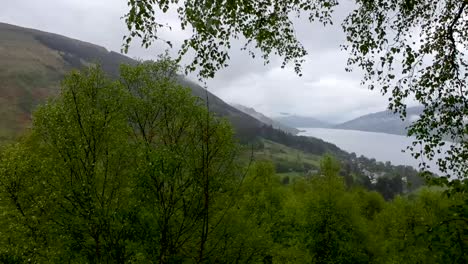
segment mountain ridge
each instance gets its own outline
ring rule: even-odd
[[[231,104],[232,106],[241,111],[268,125],[271,125],[272,127],[295,135],[299,133],[300,131],[299,129],[285,125],[280,122],[276,121],[257,111],[254,108],[245,106],[240,104]]]
[[[283,116],[274,118],[272,119],[276,121],[292,127],[299,128],[328,128],[333,125],[325,121],[323,121],[313,117],[297,115],[286,115],[288,116]]]
[[[90,43],[47,32],[15,26],[10,24],[0,23],[0,51],[0,104],[0,113],[6,114],[7,118],[0,122],[1,127],[0,138],[13,137],[25,129],[30,122],[31,114],[36,106],[52,96],[58,94],[61,80],[71,69],[80,69],[90,64],[99,63],[104,71],[112,77],[118,77],[119,68],[120,64],[137,65],[137,61],[113,51],[109,51],[103,47]],[[211,108],[218,114],[229,119],[232,123],[236,124],[239,132],[245,134],[244,128],[240,126],[239,118],[247,129],[259,129],[263,124],[243,113],[238,111],[226,104],[219,98],[193,82],[180,79],[182,84],[191,88],[192,94],[203,99],[208,95]]]
[[[59,35],[38,30],[25,28],[5,23],[0,23],[0,66],[0,113],[3,117],[0,121],[0,141],[10,141],[22,134],[31,123],[31,115],[37,105],[45,102],[48,98],[58,95],[60,88],[60,83],[66,73],[73,69],[80,69],[94,63],[99,63],[105,72],[117,78],[120,64],[135,64],[139,62],[130,58],[97,45]],[[222,100],[199,85],[181,77],[178,81],[184,86],[188,86],[191,90],[193,95],[203,100],[208,99],[210,110],[220,117],[228,119],[232,125],[237,138],[242,142],[253,142],[259,137],[285,144],[289,144],[300,148],[305,151],[319,155],[330,152],[338,156],[346,156],[346,153],[334,145],[318,139],[308,139],[294,136],[275,129],[240,111],[229,105]]]
[[[407,135],[407,127],[411,125],[411,123],[419,117],[423,110],[423,106],[416,106],[414,107],[408,107],[406,112],[407,114],[405,120],[401,120],[400,116],[398,114],[394,114],[392,111],[388,110],[367,114],[345,122],[333,126],[332,128],[336,129],[355,130],[361,131],[383,133],[399,135]]]

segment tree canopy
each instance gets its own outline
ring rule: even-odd
[[[177,82],[177,63],[165,57],[157,62],[147,62],[132,66],[122,66],[118,81],[106,76],[99,67],[93,66],[82,71],[70,73],[62,83],[61,93],[35,112],[31,130],[17,142],[0,149],[0,263],[441,263],[449,259],[456,263],[467,263],[467,221],[463,214],[466,207],[466,194],[458,193],[450,197],[435,189],[421,189],[406,197],[390,195],[387,187],[400,187],[402,183],[400,176],[382,183],[385,196],[365,189],[366,185],[354,184],[341,175],[341,163],[330,155],[324,155],[317,171],[302,175],[279,174],[268,159],[251,160],[236,142],[228,122],[212,115],[201,102]]]
[[[381,1],[358,1],[358,8],[349,15],[343,25],[348,37],[345,47],[350,52],[349,65],[356,65],[365,71],[363,82],[368,84],[370,89],[380,89],[382,93],[390,95],[389,108],[405,117],[406,103],[414,99],[424,107],[423,114],[409,127],[409,135],[415,136],[416,140],[410,148],[415,158],[424,157],[431,159],[441,152],[444,145],[449,145],[446,157],[436,157],[438,166],[443,173],[461,177],[468,175],[468,125],[467,121],[468,113],[467,85],[468,73],[468,19],[468,0],[422,1],[405,1],[383,0]],[[428,168],[423,161],[421,167]]]
[[[169,263],[191,260],[200,263],[224,254],[218,244],[212,242],[233,231],[223,225],[227,211],[234,206],[236,192],[243,178],[243,171],[237,158],[237,146],[227,121],[215,118],[187,89],[180,86],[176,80],[177,65],[169,59],[161,59],[158,63],[148,62],[135,66],[122,66],[119,80],[115,81],[105,75],[99,67],[92,67],[80,72],[71,72],[63,82],[61,94],[35,112],[32,130],[22,140],[5,148],[0,155],[0,226],[0,262],[13,263],[33,262],[110,263],[148,262]],[[229,236],[222,241],[227,243],[231,241]]]

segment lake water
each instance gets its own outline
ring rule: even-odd
[[[403,153],[402,150],[406,150],[406,147],[410,145],[413,140],[409,137],[389,134],[348,130],[335,129],[315,128],[299,128],[305,131],[298,134],[301,135],[315,137],[334,144],[340,148],[348,152],[355,152],[357,156],[363,155],[369,158],[374,158],[378,161],[389,161],[394,165],[409,165],[417,168],[420,161],[413,158],[409,152]],[[431,168],[435,168],[435,162],[430,162]],[[433,170],[437,173],[439,171]]]

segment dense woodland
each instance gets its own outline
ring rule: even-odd
[[[190,63],[181,69],[186,73],[193,72],[203,81],[229,65],[232,47],[240,45],[252,57],[261,57],[266,64],[281,58],[281,66],[292,68],[301,77],[303,63],[310,58],[296,30],[296,20],[315,22],[326,26],[337,22],[334,15],[341,4],[347,5],[347,16],[340,22],[346,36],[342,47],[348,54],[346,71],[358,70],[362,76],[362,84],[387,96],[389,110],[405,119],[409,100],[424,107],[406,131],[415,141],[407,149],[415,157],[435,161],[442,175],[430,175],[428,163],[420,162],[421,175],[410,167],[392,165],[341,151],[336,146],[312,138],[298,137],[279,131],[224,105],[220,99],[202,89],[186,89],[176,62],[164,57],[157,62],[140,63],[98,46],[47,33],[0,24],[0,75],[2,83],[0,136],[0,263],[468,263],[468,33],[468,0],[359,0],[353,1],[321,0],[267,0],[245,1],[206,0],[127,0],[128,12],[122,17],[129,32],[123,39],[122,51],[127,52],[135,38],[146,48],[155,43],[179,44],[176,61],[188,58]],[[166,40],[164,30],[173,27],[160,13],[175,15],[176,23],[184,32],[182,39]],[[93,65],[102,64],[70,73],[63,81],[60,94],[56,96],[54,85],[72,68]],[[12,143],[11,136],[22,130],[23,135]],[[34,108],[32,126],[28,116]]]
[[[468,263],[467,194],[431,185],[412,189],[402,179],[413,172],[404,167],[396,167],[353,155],[348,157],[324,155],[316,171],[304,177],[296,177],[285,181],[275,169],[276,165],[266,159],[256,159],[251,148],[238,144],[230,124],[209,112],[203,103],[177,82],[177,63],[164,58],[159,61],[142,63],[136,66],[122,66],[118,80],[108,78],[98,66],[69,74],[63,82],[60,95],[35,110],[32,128],[19,140],[2,148],[0,154],[0,262],[5,263]],[[368,172],[385,170],[394,176],[371,183],[360,182],[350,176],[362,171],[364,165]],[[285,135],[271,133],[266,127],[262,137],[289,140]],[[307,138],[297,138],[292,143],[307,149]]]

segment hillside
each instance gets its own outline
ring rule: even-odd
[[[31,124],[31,114],[37,105],[42,103],[59,92],[60,81],[66,73],[75,68],[80,68],[91,63],[100,63],[105,71],[111,76],[118,76],[119,64],[136,64],[136,61],[117,53],[96,45],[45,32],[0,23],[0,88],[0,113],[2,117],[0,121],[0,143],[8,142],[22,133]],[[258,153],[261,158],[266,156],[261,153],[265,147],[274,147],[276,153],[284,152],[293,154],[275,156],[272,160],[280,171],[298,171],[300,167],[305,170],[317,168],[318,157],[330,152],[344,163],[357,165],[350,154],[340,149],[336,146],[320,139],[302,136],[295,136],[282,130],[274,128],[271,124],[267,125],[253,117],[231,106],[199,85],[188,80],[180,78],[181,84],[190,88],[193,95],[197,96],[204,100],[208,99],[210,110],[220,116],[228,119],[232,124],[237,137],[240,142],[263,146]],[[308,118],[298,119],[309,123],[294,123],[295,125],[308,127],[313,119]],[[298,156],[304,157],[305,163],[294,161]],[[325,126],[328,125],[318,120],[317,125]],[[357,173],[368,165],[353,171]],[[293,120],[298,117],[291,116],[288,120]]]
[[[134,64],[138,62],[120,54],[96,45],[45,32],[0,23],[0,113],[2,117],[0,121],[0,144],[12,140],[26,130],[31,123],[31,114],[37,105],[58,94],[61,80],[67,72],[73,69],[78,69],[90,64],[99,63],[107,74],[114,77],[118,76],[120,64]],[[393,165],[387,168],[379,166],[365,158],[359,160],[332,144],[316,138],[294,135],[266,124],[247,114],[229,105],[202,87],[181,77],[180,84],[190,87],[192,94],[204,100],[208,99],[210,111],[221,117],[227,118],[232,124],[238,140],[243,143],[252,143],[256,148],[257,158],[271,160],[275,165],[278,172],[285,173],[298,173],[302,175],[317,169],[320,156],[330,153],[337,157],[343,164],[343,176],[360,179],[362,185],[367,186],[369,180],[375,175],[387,175],[392,178],[399,174]],[[278,119],[290,126],[303,127],[326,127],[330,125],[312,118],[295,116],[289,116]],[[411,170],[412,175],[418,174],[415,170]]]
[[[411,107],[407,109],[407,117],[404,121],[400,119],[399,115],[394,113],[389,110],[383,111],[362,116],[346,122],[333,126],[333,128],[342,129],[384,133],[400,135],[407,135],[406,128],[416,119],[417,119],[423,110],[423,108],[419,106],[416,107]]]
[[[297,128],[327,128],[331,126],[332,125],[328,123],[317,119],[312,117],[303,116],[295,115],[286,115],[288,116],[283,116],[275,118],[273,119],[276,121],[285,125]]]
[[[15,137],[30,124],[31,113],[37,105],[44,102],[47,98],[57,94],[59,90],[60,82],[65,74],[74,68],[78,68],[93,62],[99,62],[107,73],[117,77],[119,64],[124,63],[130,64],[136,62],[115,52],[109,52],[103,47],[53,34],[6,24],[0,22],[0,113],[2,117],[0,121],[0,140],[7,140]]]
[[[238,104],[231,105],[241,111],[251,116],[265,124],[270,125],[274,128],[293,134],[296,134],[300,132],[298,129],[285,125],[270,118],[259,112],[258,112],[253,108]]]
[[[136,61],[117,53],[96,45],[54,34],[0,23],[0,113],[3,117],[0,121],[0,141],[8,140],[17,136],[30,124],[31,113],[38,104],[45,102],[48,97],[56,95],[59,90],[60,82],[64,75],[71,70],[81,68],[92,63],[99,63],[105,72],[117,78],[120,64],[136,64]],[[242,140],[250,140],[254,137],[255,131],[261,128],[264,124],[225,103],[214,95],[208,92],[209,101],[211,110],[220,116],[228,118],[231,122]],[[207,94],[206,90],[194,83],[181,79],[182,84],[190,87],[194,95],[205,100]]]
[[[20,135],[28,126],[31,122],[31,114],[37,105],[45,102],[47,98],[58,94],[61,80],[67,72],[94,63],[99,63],[105,72],[117,78],[120,64],[136,64],[136,61],[118,53],[107,50],[103,47],[89,43],[46,32],[0,23],[0,113],[2,117],[0,121],[0,142],[6,142]],[[263,123],[231,106],[199,85],[185,79],[181,78],[181,84],[190,87],[194,95],[205,101],[208,95],[209,109],[219,116],[227,118],[232,124],[238,138],[242,142],[254,142],[259,137],[280,141],[279,143],[288,144],[293,143],[303,149],[319,155],[330,152],[340,156],[344,153],[335,146],[320,140],[295,137],[267,126]]]

